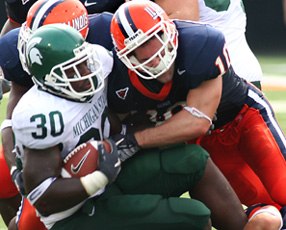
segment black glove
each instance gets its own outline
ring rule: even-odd
[[[117,148],[115,144],[112,140],[105,140],[110,144],[111,150],[111,152],[109,153],[107,152],[103,143],[98,144],[99,161],[98,166],[98,170],[105,174],[107,177],[109,181],[109,183],[112,183],[116,178],[120,171],[121,167],[121,162],[118,153]]]
[[[127,134],[125,135],[121,134],[117,134],[111,137],[110,137],[115,143],[117,147],[121,161],[125,161],[127,159],[132,156],[142,148],[139,146],[135,137],[134,134]]]
[[[11,174],[12,181],[13,181],[16,187],[22,196],[26,196],[26,192],[24,187],[23,172],[16,168],[14,169],[12,169]]]

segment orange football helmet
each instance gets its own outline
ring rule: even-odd
[[[162,8],[155,3],[145,0],[139,1],[128,1],[121,5],[114,15],[111,24],[111,32],[116,51],[119,58],[127,67],[144,79],[154,79],[156,78],[168,70],[175,60],[177,52],[178,40],[177,31],[175,25],[168,17]],[[132,52],[148,40],[155,37],[161,42],[162,46],[152,57],[142,63],[139,62]],[[160,63],[155,67],[151,67],[147,64],[156,57],[160,57]]]
[[[26,18],[26,22],[22,26],[19,33],[18,43],[17,47],[19,51],[19,55],[22,66],[25,71],[29,73],[28,69],[26,65],[25,56],[25,47],[27,42],[29,38],[36,29],[40,27],[48,24],[59,23],[64,23],[71,26],[80,32],[85,39],[88,33],[89,27],[89,22],[88,13],[84,5],[78,0],[40,0],[35,2],[29,10]]]

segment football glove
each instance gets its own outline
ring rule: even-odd
[[[121,134],[117,134],[111,137],[111,138],[115,143],[117,147],[118,151],[121,161],[125,161],[126,160],[132,156],[142,148],[139,146],[135,137],[134,134],[127,134],[125,135]]]
[[[22,196],[26,196],[26,192],[24,187],[23,172],[16,168],[16,166],[13,166],[11,169],[11,176],[12,180],[14,183],[17,189],[20,193]]]
[[[98,151],[99,157],[98,170],[105,174],[108,179],[109,183],[111,183],[115,180],[121,169],[121,163],[117,149],[116,145],[115,144],[112,140],[107,140],[109,139],[105,140],[110,144],[111,150],[111,152],[109,153],[107,152],[103,143],[98,144]]]

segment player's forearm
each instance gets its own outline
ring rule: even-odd
[[[3,150],[5,158],[6,161],[9,168],[10,170],[11,168],[11,167],[15,165],[15,154],[12,152],[14,148],[13,139],[13,135],[11,127],[6,127],[8,128],[3,129],[1,133],[2,135],[2,140]]]
[[[12,151],[14,148],[14,139],[11,127],[7,127],[1,131],[2,137],[2,142],[4,154],[9,169],[11,169],[11,167],[15,165],[15,155]],[[6,111],[6,119],[10,120],[12,116],[12,113],[15,107],[22,96],[28,89],[27,87],[23,86],[20,85],[14,82],[12,82],[12,86]]]
[[[183,110],[161,125],[153,128],[146,129],[142,131],[135,133],[135,137],[138,143],[142,148],[146,148],[164,146],[178,143],[186,141],[197,137],[202,135],[206,133],[209,128],[209,123],[206,119],[194,117],[187,112]]]
[[[57,178],[50,186],[40,198],[36,201],[34,205],[39,212],[44,216],[48,216],[48,215],[66,210],[71,208],[80,203],[89,197],[79,178],[70,178],[66,179],[62,178]]]
[[[11,30],[17,28],[21,26],[22,25],[14,23],[9,19],[7,19],[7,20],[2,28],[0,36],[1,37],[3,36]]]
[[[60,149],[58,145],[57,145],[44,149],[33,149],[26,147],[24,152],[25,158],[23,165],[23,176],[27,197],[30,203],[35,206],[40,213],[45,216],[68,209],[79,203],[89,197],[79,178],[62,178],[61,174],[62,166],[62,158]]]
[[[24,86],[21,85],[12,81],[11,83],[12,85],[9,97],[9,99],[6,111],[6,117],[7,119],[11,119],[12,115],[12,113],[15,107],[20,99],[29,89],[28,87]]]

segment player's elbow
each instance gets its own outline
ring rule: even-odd
[[[202,135],[205,135],[208,131],[210,129],[210,125],[209,122],[199,122],[197,123],[193,126],[191,130],[189,130],[191,138],[192,137],[198,137]]]

